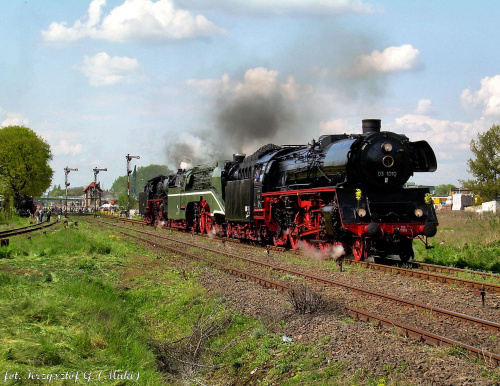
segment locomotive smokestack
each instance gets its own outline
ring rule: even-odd
[[[362,121],[362,126],[363,134],[378,133],[380,132],[381,128],[381,120],[379,119],[365,119],[363,120]]]
[[[247,155],[243,154],[240,154],[236,153],[238,154],[233,154],[233,161],[235,162],[237,162],[241,163],[245,157]]]

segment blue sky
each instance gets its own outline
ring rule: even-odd
[[[104,188],[109,188],[117,177],[126,173],[126,154],[141,156],[132,165],[167,164],[172,168],[227,158],[236,152],[251,153],[264,144],[304,144],[322,134],[361,133],[361,119],[382,118],[382,129],[407,135],[413,141],[426,139],[436,151],[439,169],[434,173],[418,173],[410,180],[421,184],[456,184],[468,177],[466,160],[472,157],[469,141],[500,121],[500,52],[498,48],[500,1],[483,1],[233,0],[7,0],[0,2],[3,27],[0,31],[0,126],[25,125],[49,142],[53,153],[54,185],[64,184],[64,166],[80,169],[68,176],[72,186],[83,186],[93,181],[93,167],[109,169],[98,176]]]

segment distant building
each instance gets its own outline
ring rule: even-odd
[[[482,203],[482,211],[485,212],[492,212],[496,214],[496,213],[500,211],[500,201],[492,200],[494,201],[490,201]]]
[[[470,189],[458,188],[454,188],[450,189],[450,196],[454,197],[452,196],[455,194],[472,195],[474,195],[473,191],[469,190]]]
[[[95,208],[95,207],[99,208],[101,206],[102,190],[100,187],[100,183],[96,183],[98,184],[96,186],[94,182],[92,182],[83,190],[85,198],[85,207],[91,208]]]
[[[465,208],[470,207],[474,205],[474,194],[472,193],[459,193],[455,192],[452,196],[452,210],[464,210]]]
[[[84,195],[80,196],[68,196],[66,201],[66,197],[62,196],[55,197],[49,196],[36,198],[36,202],[41,205],[45,207],[53,207],[51,206],[64,207],[67,201],[68,207],[82,207],[84,204]]]

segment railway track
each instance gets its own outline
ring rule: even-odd
[[[47,222],[39,224],[34,224],[27,226],[14,229],[12,229],[0,232],[0,240],[8,240],[9,237],[11,237],[23,234],[29,233],[48,228],[56,224],[58,222],[52,222],[46,223]],[[4,241],[2,241],[2,245],[8,244],[8,242]]]
[[[415,262],[410,263],[412,268],[407,268],[395,265],[380,264],[361,261],[360,262],[349,259],[342,259],[342,262],[349,264],[357,264],[370,269],[388,272],[392,274],[396,273],[407,276],[439,282],[475,288],[478,295],[485,297],[487,293],[500,293],[500,284],[491,283],[484,281],[461,278],[461,277],[445,275],[441,273],[448,273],[454,275],[458,273],[473,275],[478,275],[486,279],[497,279],[500,283],[500,274],[494,274],[462,269]],[[292,253],[296,255],[302,255],[305,253],[300,250],[288,250],[281,247],[266,246],[267,249],[276,251],[281,253],[284,252]],[[143,227],[150,227],[140,220],[120,218],[114,218],[115,220]],[[221,237],[224,242],[238,242],[240,240]],[[180,231],[175,228],[170,229]]]
[[[453,267],[449,267],[438,265],[424,263],[418,262],[412,262],[411,264],[413,268],[414,268],[426,271],[435,272],[441,272],[453,274],[467,274],[476,275],[480,276],[485,279],[489,279],[491,278],[500,280],[500,273],[493,273],[477,271]]]
[[[305,278],[312,281],[330,286],[341,287],[353,291],[387,300],[422,310],[428,313],[440,314],[447,318],[454,318],[488,328],[496,332],[500,331],[500,324],[463,314],[396,297],[391,295],[387,295],[337,282],[330,279],[324,278],[262,262],[221,251],[181,241],[153,232],[122,227],[150,237],[159,238],[163,240],[180,244],[183,248],[178,248],[162,244],[157,241],[123,232],[125,236],[136,238],[157,247],[163,248],[175,253],[199,260],[237,276],[257,282],[265,286],[283,291],[289,291],[288,285],[239,269],[185,251],[187,246],[199,248],[206,252],[216,253],[232,260],[237,259],[249,264],[256,265],[275,271]],[[395,328],[404,335],[432,345],[458,345],[475,356],[485,357],[498,365],[500,364],[500,356],[458,341],[410,326],[400,322],[382,317],[365,311],[350,307],[346,307],[349,313],[357,319],[376,323],[382,327]],[[109,225],[120,226],[116,224],[106,223]]]
[[[407,276],[430,280],[436,281],[442,283],[454,284],[471,287],[478,289],[485,292],[487,291],[491,292],[500,293],[500,284],[496,284],[483,281],[474,280],[440,274],[435,272],[439,268],[434,268],[434,272],[432,267],[440,267],[441,266],[425,265],[426,269],[422,270],[412,269],[401,267],[367,262],[359,261],[346,260],[344,262],[360,265],[372,269],[386,272],[402,274]],[[452,273],[456,273],[456,269],[444,267],[442,270]],[[464,270],[460,270],[461,273],[476,274],[476,271]],[[500,281],[500,275],[491,274],[490,278],[496,278]],[[421,267],[421,262],[416,265]]]
[[[400,266],[405,267],[411,267],[412,269],[416,269],[424,271],[445,273],[455,275],[461,274],[478,276],[484,279],[496,279],[500,280],[500,273],[496,272],[486,272],[460,268],[446,266],[426,263],[415,261],[410,261],[403,264],[400,260],[390,259],[384,259],[383,264],[398,267]]]

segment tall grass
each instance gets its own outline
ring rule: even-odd
[[[429,263],[447,265],[462,268],[468,268],[485,271],[500,272],[500,217],[490,214],[479,214],[460,211],[438,211],[439,226],[437,235],[432,239],[431,244],[434,248],[427,250],[419,243],[415,243],[418,259]]]
[[[0,347],[0,368],[18,371],[24,378],[31,371],[41,374],[60,374],[65,372],[92,371],[95,376],[102,370],[108,377],[111,370],[140,372],[140,384],[160,384],[163,377],[156,367],[156,360],[135,308],[136,299],[111,284],[117,275],[112,270],[120,264],[124,248],[117,239],[101,233],[93,233],[91,229],[68,228],[37,237],[14,239],[9,248],[9,258],[0,261],[0,335],[2,343]]]
[[[31,219],[24,217],[20,217],[16,211],[12,211],[9,217],[4,210],[0,208],[0,231],[24,226],[29,225]]]

